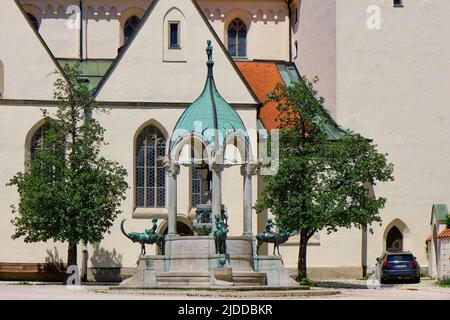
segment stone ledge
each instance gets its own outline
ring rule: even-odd
[[[288,286],[228,286],[202,286],[198,285],[187,288],[185,286],[175,285],[170,285],[163,288],[160,286],[137,287],[119,286],[113,286],[109,287],[109,290],[118,290],[122,291],[131,290],[140,290],[149,291],[153,290],[186,291],[291,291],[308,291],[312,289],[307,286],[298,286],[294,287]]]

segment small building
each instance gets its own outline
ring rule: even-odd
[[[431,235],[426,240],[426,246],[428,257],[428,272],[429,276],[436,279],[440,279],[446,276],[450,276],[450,226],[448,225],[449,217],[449,211],[447,205],[443,204],[435,204],[432,208],[430,225],[431,223]]]

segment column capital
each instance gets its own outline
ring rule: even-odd
[[[258,169],[260,168],[261,164],[257,162],[252,161],[242,165],[241,170],[241,175],[256,175]]]
[[[211,162],[209,165],[211,170],[218,171],[223,171],[225,166],[224,165],[223,152],[220,150],[213,150],[211,156]]]
[[[174,176],[178,175],[180,171],[180,166],[174,163],[173,159],[172,161],[167,155],[165,158],[164,156],[163,164],[165,168],[167,174]]]

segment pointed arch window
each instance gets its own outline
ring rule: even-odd
[[[48,130],[48,126],[44,125],[42,126],[36,130],[31,139],[30,148],[30,160],[34,160],[36,159],[39,152],[43,149],[44,145],[44,139],[45,135]]]
[[[138,17],[134,15],[129,18],[126,21],[124,25],[124,42],[127,43],[127,42],[131,37],[137,29],[140,23],[141,19]]]
[[[165,169],[163,165],[163,159],[166,149],[166,139],[159,129],[152,125],[145,128],[139,135],[136,142],[136,207],[141,208],[164,208],[166,205],[166,195],[165,188],[166,184],[165,175]]]
[[[240,18],[236,18],[229,24],[228,29],[228,51],[232,57],[246,57],[247,53],[247,27],[244,22]]]
[[[39,23],[37,19],[33,14],[29,13],[27,13],[27,15],[31,23],[36,31],[40,30],[39,29]]]

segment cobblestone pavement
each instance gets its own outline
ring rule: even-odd
[[[108,286],[89,285],[71,289],[63,285],[47,284],[37,284],[33,283],[24,285],[13,283],[0,282],[0,300],[7,300],[15,299],[26,300],[143,300],[168,300],[240,299],[345,299],[378,300],[424,299],[441,300],[450,300],[450,288],[442,288],[435,285],[435,281],[429,280],[424,280],[419,284],[392,284],[379,286],[369,283],[369,289],[365,280],[328,280],[318,282],[318,287],[310,290],[301,292],[272,292],[268,291],[244,292],[232,291],[225,294],[207,291],[170,291],[158,290],[129,292],[131,291],[109,290]]]

